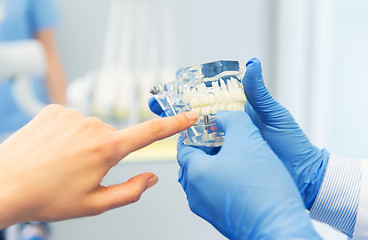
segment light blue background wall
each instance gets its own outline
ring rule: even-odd
[[[368,2],[356,0],[349,1],[343,0],[336,1],[335,42],[334,70],[333,99],[331,109],[331,113],[332,119],[330,131],[330,146],[331,151],[356,157],[368,158],[367,138],[368,134],[368,74],[367,67],[368,62],[367,58],[368,54]]]

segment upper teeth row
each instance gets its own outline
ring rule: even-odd
[[[207,88],[205,83],[201,83],[197,88],[187,89],[183,92],[183,101],[191,106],[193,111],[196,111],[200,114],[204,115],[215,114],[219,111],[223,110],[234,111],[244,111],[244,106],[246,102],[246,97],[244,93],[242,86],[236,79],[232,78],[227,81],[227,86],[222,78],[220,80],[220,84],[217,82],[212,82],[212,88]]]

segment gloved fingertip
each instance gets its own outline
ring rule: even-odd
[[[247,66],[246,72],[245,76],[250,75],[259,76],[263,76],[258,74],[262,74],[262,68],[260,60],[256,58],[254,58],[249,61],[248,62],[246,66]]]
[[[262,91],[268,90],[265,87],[263,79],[261,63],[258,58],[253,58],[248,62],[246,72],[243,79],[242,84],[248,100],[252,103],[251,104],[261,97],[265,95]]]
[[[155,98],[150,98],[148,101],[148,105],[150,109],[153,113],[162,117],[164,117],[161,115],[165,113],[164,112],[158,102]]]
[[[260,60],[257,58],[253,58],[247,62],[246,67],[249,67],[255,64],[260,64]]]
[[[155,98],[151,97],[148,101],[148,105],[150,106],[156,101],[157,101]]]

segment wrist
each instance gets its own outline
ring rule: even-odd
[[[28,204],[31,200],[26,196],[25,191],[21,189],[17,183],[8,183],[0,188],[0,229],[10,226],[19,222],[28,221],[29,210],[29,204]]]
[[[10,198],[11,194],[10,192],[3,188],[1,189],[0,190],[0,229],[3,229],[18,222],[16,218],[17,218],[19,214],[15,211],[18,207],[14,200],[16,200]]]
[[[307,171],[310,173],[314,173],[309,179],[308,185],[304,186],[304,189],[300,189],[301,194],[306,208],[309,209],[311,208],[316,198],[324,178],[330,154],[329,153],[326,149],[322,149],[322,150],[316,147],[316,151],[313,156],[314,160],[311,164]],[[303,174],[301,174],[301,175],[304,179]]]

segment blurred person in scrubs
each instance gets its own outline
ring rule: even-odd
[[[65,75],[57,53],[55,38],[53,30],[58,21],[58,12],[54,0],[0,0],[0,43],[34,39],[38,40],[44,48],[47,68],[46,75],[42,78],[31,78],[33,90],[31,89],[40,101],[46,104],[52,103],[56,103],[64,105],[66,103],[65,94],[66,84]],[[13,79],[9,79],[0,81],[0,143],[8,136],[29,122],[35,116],[31,116],[25,112],[17,105],[12,91]],[[22,229],[31,235],[36,226],[32,226],[22,225]],[[2,234],[0,231],[0,239],[2,238]],[[30,231],[31,226],[33,230]]]
[[[64,105],[66,103],[65,94],[66,84],[65,75],[57,53],[55,38],[53,30],[58,21],[58,13],[57,8],[53,0],[0,0],[0,43],[34,39],[38,40],[43,46],[45,50],[47,68],[46,75],[42,78],[35,78],[29,79],[32,81],[33,91],[40,101],[46,104],[51,103],[55,103]],[[0,81],[0,137],[0,141],[23,126],[34,117],[22,111],[15,101],[12,89],[13,80],[9,79]]]

